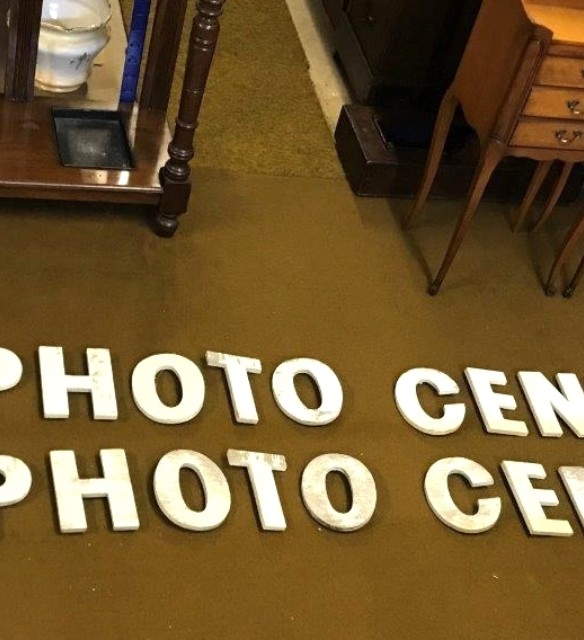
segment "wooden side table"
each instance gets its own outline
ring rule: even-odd
[[[112,52],[103,66],[105,71],[96,68],[84,89],[74,94],[39,95],[34,88],[35,70],[43,0],[0,0],[0,8],[5,10],[0,19],[6,21],[6,7],[10,9],[10,25],[6,49],[4,94],[0,100],[0,197],[42,198],[64,200],[123,202],[155,205],[154,229],[161,236],[171,237],[178,228],[178,217],[186,211],[191,190],[189,161],[194,157],[193,141],[199,113],[219,31],[219,21],[225,0],[196,0],[197,9],[192,26],[179,111],[173,134],[169,129],[166,116],[188,0],[158,0],[153,21],[149,52],[145,65],[141,95],[135,102],[120,104],[120,87],[111,83],[96,87],[100,77],[117,75],[116,67],[123,69],[125,46],[115,47],[110,43],[104,52]],[[133,160],[132,169],[63,167],[56,149],[52,111],[53,107],[117,111],[124,123]]]
[[[481,156],[465,206],[456,226],[441,266],[427,293],[437,294],[467,232],[492,172],[504,156],[528,157],[539,162],[516,223],[526,213],[553,160],[559,160],[567,164],[584,161],[584,106],[584,0],[484,0],[483,4],[454,81],[444,97],[437,120],[424,176],[414,206],[405,227],[424,206],[437,171],[447,134],[456,109],[460,105],[467,121],[476,131],[481,146]],[[553,269],[547,289],[552,292]]]

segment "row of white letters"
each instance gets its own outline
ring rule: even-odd
[[[190,450],[176,450],[164,455],[157,464],[153,477],[153,490],[158,506],[166,518],[180,528],[191,531],[210,531],[222,525],[231,509],[231,492],[225,475],[213,461],[201,453]],[[88,531],[84,499],[103,498],[107,500],[114,532],[139,530],[140,524],[126,455],[124,449],[105,449],[100,451],[102,477],[80,479],[74,451],[51,451],[49,457],[60,530],[64,533],[78,533]],[[324,454],[313,459],[304,469],[300,484],[303,503],[312,517],[325,527],[341,532],[351,532],[361,529],[371,520],[377,505],[377,488],[372,474],[362,462],[345,454]],[[444,458],[433,464],[425,475],[424,488],[427,501],[434,514],[446,525],[456,531],[468,534],[483,533],[493,528],[500,518],[502,506],[501,497],[479,498],[473,514],[464,513],[455,503],[449,490],[449,479],[454,475],[463,476],[471,488],[489,487],[495,483],[492,475],[478,463],[466,458]],[[547,476],[542,464],[505,460],[501,466],[526,526],[533,536],[571,536],[574,532],[568,520],[548,518],[543,507],[558,506],[559,500],[554,490],[533,488],[532,480],[544,480]],[[230,466],[244,468],[250,480],[261,528],[267,531],[285,531],[286,523],[274,473],[286,471],[287,463],[284,455],[236,450],[227,450],[227,460]],[[17,458],[3,454],[0,458],[0,473],[6,480],[0,487],[0,508],[23,502],[32,487],[32,475],[28,464]],[[584,526],[584,467],[560,467],[558,472],[582,525]],[[346,478],[350,493],[348,511],[340,512],[331,503],[327,489],[327,476],[336,471]],[[204,500],[204,507],[198,511],[188,505],[182,492],[180,476],[185,469],[196,475]]]
[[[141,361],[133,370],[131,384],[134,401],[141,412],[157,423],[172,425],[184,424],[197,416],[203,407],[205,395],[205,383],[200,368],[191,360],[178,354],[156,354]],[[52,419],[69,418],[69,393],[82,392],[91,394],[93,418],[97,420],[116,420],[118,416],[117,399],[110,353],[108,349],[90,348],[86,350],[88,374],[84,375],[69,375],[66,371],[62,347],[41,346],[38,350],[44,418]],[[309,426],[323,426],[331,423],[339,416],[343,405],[343,392],[338,376],[325,364],[312,358],[300,358],[283,362],[272,375],[272,391],[277,404],[283,413],[298,423]],[[224,369],[235,417],[238,423],[254,425],[258,423],[258,414],[248,375],[262,373],[262,365],[259,359],[206,351],[207,366]],[[16,353],[0,347],[0,392],[15,388],[22,378],[23,365]],[[180,399],[176,405],[170,406],[160,399],[157,388],[157,377],[163,370],[175,374],[181,390]],[[307,407],[297,394],[294,379],[299,374],[306,374],[313,380],[319,392],[320,404],[318,408]]]
[[[547,437],[562,437],[563,430],[560,418],[578,438],[584,438],[584,391],[576,375],[572,373],[559,373],[556,377],[557,387],[539,371],[522,371],[517,374],[518,381],[541,435]],[[456,396],[460,394],[460,387],[450,376],[436,369],[416,368],[408,371],[401,375],[395,386],[395,398],[398,409],[407,422],[421,432],[433,436],[441,436],[453,433],[461,427],[466,415],[466,405],[462,402],[450,402],[444,404],[442,415],[437,417],[428,414],[421,404],[418,394],[418,386],[426,384],[433,388],[439,396]],[[515,436],[527,436],[529,432],[527,424],[522,420],[513,419],[504,415],[503,411],[509,412],[517,409],[517,401],[512,394],[495,391],[493,387],[504,387],[507,383],[506,374],[500,371],[472,368],[466,368],[464,373],[474,399],[477,405],[487,433]]]
[[[197,416],[203,407],[205,395],[205,382],[200,369],[191,359],[175,354],[157,354],[140,361],[133,371],[131,383],[133,399],[140,411],[157,423],[173,425],[184,424]],[[108,349],[86,349],[88,375],[71,375],[66,373],[62,347],[38,347],[44,418],[53,419],[69,418],[69,392],[91,393],[94,420],[116,420],[118,416],[116,393],[110,353]],[[329,425],[340,415],[343,405],[343,390],[337,375],[327,364],[311,358],[299,358],[284,362],[275,369],[272,378],[272,389],[275,401],[284,414],[300,424],[311,426]],[[576,375],[572,373],[559,373],[556,377],[557,386],[538,371],[523,371],[516,375],[541,435],[549,437],[563,436],[561,420],[580,438],[584,437],[584,391]],[[466,415],[466,405],[462,402],[445,403],[442,415],[438,417],[430,415],[421,404],[418,393],[419,385],[429,385],[441,396],[455,396],[461,393],[459,386],[450,376],[436,369],[416,368],[401,374],[395,386],[395,398],[398,409],[407,422],[423,433],[431,435],[445,435],[453,433],[461,427]],[[488,433],[521,436],[529,435],[528,426],[524,421],[507,417],[502,413],[516,410],[517,403],[513,395],[493,390],[507,384],[505,372],[467,367],[465,375]],[[241,424],[257,424],[259,420],[249,375],[263,372],[260,359],[206,351],[207,366],[223,369],[236,421]],[[22,362],[14,352],[0,348],[0,390],[10,390],[20,382],[23,371]],[[157,376],[164,371],[173,372],[180,386],[180,400],[172,407],[160,400],[157,388]],[[307,407],[298,396],[294,380],[299,374],[306,374],[312,379],[319,393],[320,405],[316,408]]]
[[[226,520],[231,508],[231,492],[225,475],[213,461],[201,453],[190,450],[175,450],[163,456],[157,464],[153,477],[153,490],[158,506],[166,518],[180,528],[192,531],[209,531],[217,528]],[[70,450],[50,451],[49,459],[60,530],[64,533],[78,533],[88,531],[84,500],[92,498],[106,498],[114,531],[133,531],[139,529],[140,524],[126,455],[124,449],[105,449],[100,451],[102,477],[80,479],[75,452]],[[342,454],[324,454],[312,460],[304,469],[301,480],[301,495],[306,509],[317,522],[328,528],[342,532],[357,531],[369,522],[376,508],[377,490],[371,472],[358,459]],[[287,461],[283,455],[228,449],[227,460],[230,466],[245,468],[251,484],[261,526],[265,531],[282,531],[286,529],[286,521],[276,483],[275,473],[287,470]],[[0,473],[6,480],[0,487],[0,508],[21,503],[29,494],[33,482],[30,467],[23,461],[10,455],[0,455]],[[327,490],[327,475],[334,472],[342,473],[347,480],[351,492],[350,510],[338,512],[330,501]],[[196,475],[205,503],[201,510],[195,510],[188,505],[182,492],[180,476],[184,469]]]
[[[466,458],[457,457],[443,459],[433,464],[426,474],[424,488],[427,501],[434,514],[445,524],[456,531],[469,534],[483,533],[492,529],[497,523],[501,514],[502,506],[501,497],[482,498],[478,500],[474,514],[470,515],[461,511],[454,502],[448,487],[449,478],[454,475],[463,476],[471,488],[488,487],[494,485],[494,479],[487,469],[476,462]],[[503,461],[501,467],[526,526],[531,535],[544,536],[572,536],[574,532],[568,520],[548,518],[543,508],[559,506],[559,498],[554,490],[534,488],[531,480],[545,480],[547,475],[543,466],[537,463],[513,461]],[[557,470],[581,524],[584,528],[584,467],[562,466]]]

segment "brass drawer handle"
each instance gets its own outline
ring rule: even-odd
[[[555,133],[556,138],[561,144],[566,145],[570,145],[578,139],[582,137],[583,133],[581,130],[573,130],[570,138],[567,130],[557,130]]]
[[[567,101],[567,106],[571,113],[575,115],[582,115],[583,111],[580,107],[580,101],[578,100],[571,100]]]

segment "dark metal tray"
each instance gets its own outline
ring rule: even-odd
[[[125,129],[120,113],[115,111],[63,108],[52,108],[52,114],[61,164],[66,167],[97,169],[129,170],[134,166],[132,156]]]

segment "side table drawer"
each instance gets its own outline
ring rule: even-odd
[[[565,119],[568,118],[577,120],[584,119],[584,90],[559,88],[541,87],[534,86],[524,109],[523,115]]]
[[[584,59],[549,56],[544,59],[541,67],[535,82],[537,84],[568,87],[579,87],[584,88]]]
[[[559,149],[584,150],[584,125],[570,120],[538,119],[527,118],[520,119],[509,145],[514,146]]]

